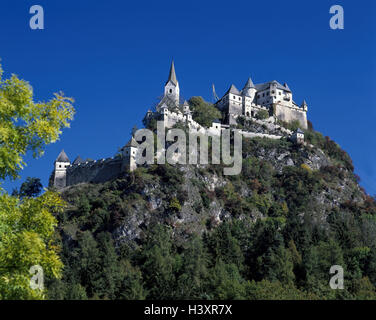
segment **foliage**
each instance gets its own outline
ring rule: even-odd
[[[269,115],[268,111],[264,110],[261,110],[257,112],[256,117],[257,119],[262,120],[266,119],[270,116]]]
[[[58,278],[62,268],[62,264],[57,254],[58,250],[54,240],[54,229],[57,224],[56,219],[52,216],[51,212],[57,213],[62,211],[64,204],[60,197],[56,194],[52,192],[47,192],[36,199],[28,198],[21,200],[6,194],[0,194],[0,299],[41,299],[45,297],[45,292],[41,290],[34,290],[29,286],[30,278],[29,270],[32,265],[40,265],[43,269],[44,274],[47,276]]]
[[[189,104],[191,108],[193,114],[192,115],[193,120],[194,120],[203,126],[207,127],[211,127],[212,126],[212,122],[217,119],[221,119],[221,115],[220,111],[211,104],[207,102],[201,97],[193,97],[189,99]]]
[[[17,178],[19,172],[25,164],[23,157],[29,149],[32,151],[34,157],[42,155],[44,145],[55,142],[58,138],[63,128],[69,126],[69,122],[73,117],[74,110],[71,104],[73,100],[64,96],[62,93],[56,94],[54,98],[47,102],[33,102],[33,90],[29,83],[13,75],[8,79],[2,79],[3,72],[0,65],[0,174],[0,179],[7,177]]]
[[[22,183],[19,192],[16,188],[11,195],[15,196],[19,196],[20,198],[27,197],[35,197],[39,195],[42,191],[43,187],[41,182],[39,178],[37,178],[27,177],[26,181]]]
[[[42,299],[46,297],[46,289],[32,289],[30,285],[31,275],[28,270],[33,266],[40,265],[43,269],[43,275],[55,279],[61,276],[62,264],[58,255],[59,247],[56,243],[55,229],[57,221],[53,214],[62,213],[65,203],[56,193],[49,191],[38,197],[42,187],[38,178],[29,178],[22,185],[20,191],[11,196],[0,189],[0,299]],[[64,97],[62,93],[56,94],[54,98],[47,102],[33,102],[33,88],[26,82],[13,75],[8,79],[3,79],[3,71],[0,65],[0,181],[9,178],[14,179],[19,176],[19,172],[26,164],[23,159],[28,151],[32,151],[34,157],[42,155],[45,145],[56,141],[64,127],[68,127],[73,115],[72,99]]]
[[[225,177],[216,166],[187,166],[155,165],[138,169],[115,180],[102,184],[79,185],[66,190],[63,195],[71,204],[59,218],[63,261],[66,267],[61,280],[52,280],[49,284],[49,298],[54,299],[301,299],[375,299],[376,271],[376,200],[360,191],[351,170],[334,145],[322,147],[334,157],[318,170],[299,157],[300,152],[312,152],[312,147],[296,146],[284,138],[277,141],[263,138],[256,138],[243,141],[243,164],[242,175]],[[345,272],[345,290],[332,290],[329,285],[331,265],[342,265]],[[290,152],[295,165],[277,166],[267,154],[279,155]],[[135,220],[138,226],[131,227]]]

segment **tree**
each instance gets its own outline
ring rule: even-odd
[[[26,181],[22,183],[22,184],[19,191],[15,190],[12,194],[13,195],[17,195],[21,198],[26,197],[35,197],[39,195],[42,192],[43,186],[39,178],[37,178],[27,177]]]
[[[264,110],[261,110],[257,112],[256,117],[257,119],[262,120],[266,119],[270,116],[269,115],[268,111]]]
[[[45,294],[44,290],[31,290],[30,283],[31,276],[28,270],[35,265],[40,265],[43,269],[44,276],[59,278],[62,264],[58,256],[58,248],[54,243],[54,229],[57,224],[55,217],[50,212],[62,212],[63,202],[59,196],[55,193],[48,191],[43,195],[35,199],[31,198],[25,198],[22,200],[4,193],[0,195],[0,299],[40,299],[44,298]]]
[[[61,274],[62,264],[58,256],[59,249],[54,242],[54,234],[57,221],[53,215],[61,212],[65,204],[56,193],[49,191],[37,198],[24,197],[20,199],[16,196],[10,196],[0,187],[0,299],[44,299],[46,293],[44,289],[32,289],[30,285],[30,278],[29,269],[35,265],[41,266],[46,277],[59,278]],[[8,79],[3,79],[3,71],[0,64],[0,181],[9,178],[14,179],[19,177],[19,172],[26,164],[23,159],[27,152],[31,151],[34,157],[42,156],[45,145],[56,141],[64,127],[68,127],[73,117],[74,111],[71,98],[64,97],[62,93],[56,94],[54,98],[47,102],[33,102],[33,90],[29,83],[13,75]],[[38,190],[33,188],[29,190],[25,187],[23,191],[35,195]]]
[[[211,104],[206,102],[202,97],[193,97],[189,99],[189,104],[191,108],[193,113],[192,118],[197,122],[203,126],[207,127],[211,127],[214,120],[219,119],[221,118],[221,114],[220,111]]]
[[[142,256],[144,262],[142,266],[142,270],[144,277],[146,287],[149,292],[148,299],[170,299],[174,298],[176,281],[175,272],[176,267],[175,254],[173,246],[171,231],[162,225],[158,224],[148,231],[147,240],[144,246]]]

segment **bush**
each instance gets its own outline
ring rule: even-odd
[[[257,112],[256,117],[257,119],[262,120],[269,118],[269,114],[268,111],[264,110],[261,110]]]

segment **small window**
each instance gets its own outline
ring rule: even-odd
[[[61,165],[59,165],[59,168],[61,168]]]
[[[172,89],[169,89],[169,93],[172,93]]]
[[[265,93],[263,93],[262,96],[265,97]]]
[[[241,99],[241,97],[239,97],[239,102]]]

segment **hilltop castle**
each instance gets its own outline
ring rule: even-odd
[[[269,129],[277,129],[287,135],[296,143],[304,143],[304,132],[299,129],[295,132],[286,129],[277,124],[278,120],[286,122],[297,120],[302,128],[307,129],[307,114],[308,106],[304,100],[300,107],[292,100],[292,93],[286,82],[284,86],[275,80],[267,83],[256,84],[249,78],[241,92],[232,84],[228,90],[214,105],[222,114],[222,121],[215,120],[209,128],[203,127],[193,119],[188,101],[180,101],[180,89],[175,70],[174,62],[172,61],[168,79],[164,87],[164,95],[156,107],[154,112],[148,109],[143,122],[147,124],[153,119],[163,120],[165,128],[170,128],[179,123],[185,123],[190,129],[200,132],[221,135],[221,130],[225,128],[235,128],[240,118],[248,119],[265,126]],[[49,185],[59,189],[72,185],[85,182],[104,182],[115,178],[125,171],[132,171],[137,168],[136,157],[138,144],[133,137],[114,157],[100,160],[83,160],[79,155],[72,163],[63,149],[54,163],[54,169],[50,177]],[[265,137],[273,139],[280,139],[283,135],[278,135],[240,131],[244,137]],[[262,111],[269,116],[263,120],[257,119],[257,114]]]

